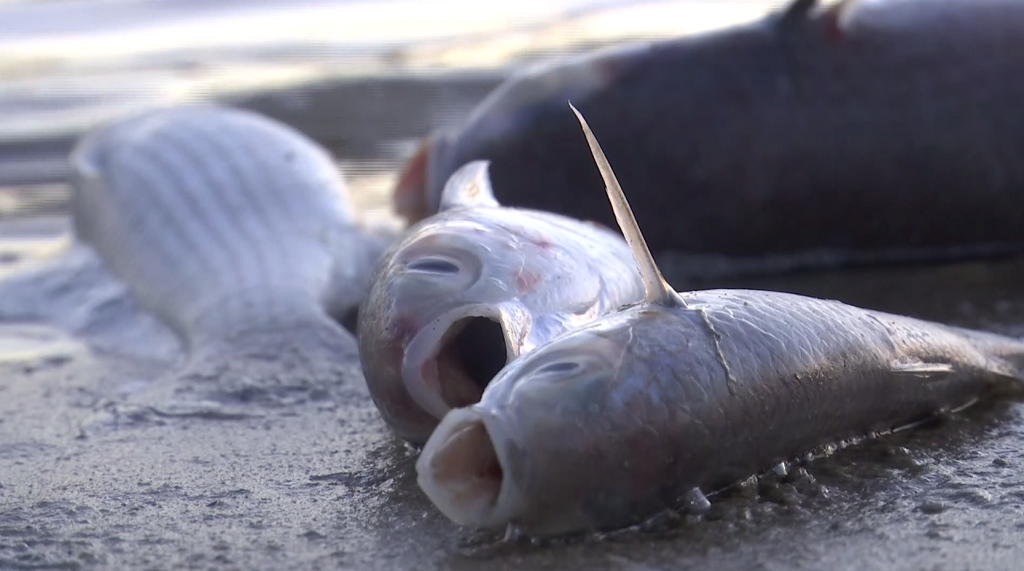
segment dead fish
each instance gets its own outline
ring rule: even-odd
[[[459,166],[471,160],[489,160],[496,197],[505,205],[547,210],[612,226],[614,222],[604,203],[580,190],[600,184],[588,154],[576,144],[576,124],[564,114],[563,103],[571,98],[599,131],[607,133],[605,144],[638,213],[650,220],[644,233],[659,260],[670,252],[691,263],[682,271],[697,278],[709,271],[761,272],[787,268],[949,258],[1020,251],[1024,245],[1024,148],[1018,135],[1024,130],[1024,77],[1015,72],[1024,66],[1024,3],[1017,0],[926,0],[846,1],[820,8],[815,1],[798,0],[764,20],[715,32],[669,40],[624,45],[543,65],[510,78],[475,108],[463,123],[433,134],[408,164],[394,195],[395,208],[412,221],[436,211],[442,182]]]
[[[303,384],[321,362],[337,363],[341,355],[355,356],[355,340],[337,322],[356,308],[368,289],[368,277],[383,246],[376,237],[362,231],[355,217],[341,176],[328,154],[305,136],[285,125],[250,112],[214,106],[199,105],[158,109],[116,121],[89,134],[73,149],[73,229],[78,240],[92,247],[143,307],[168,324],[183,341],[191,363],[212,378],[237,365],[244,384]],[[255,369],[242,370],[242,360],[265,364],[273,374],[263,379]]]
[[[666,284],[642,237],[620,187],[583,117],[579,115],[621,226],[643,276],[645,301],[605,316],[557,338],[507,366],[486,389],[479,403],[449,412],[429,440],[416,464],[419,484],[436,506],[457,524],[492,527],[514,524],[535,535],[623,527],[689,500],[705,504],[704,494],[739,481],[789,458],[840,439],[907,426],[942,411],[958,409],[1005,388],[1019,389],[1024,378],[1024,341],[791,294],[748,290],[717,290],[677,293]]]
[[[401,438],[422,444],[448,409],[476,402],[487,383],[506,364],[558,334],[643,297],[643,290],[624,240],[608,229],[549,213],[501,207],[491,193],[486,162],[472,162],[453,174],[441,198],[441,212],[411,229],[381,260],[366,301],[361,309],[358,334],[361,360],[371,395],[384,418]]]

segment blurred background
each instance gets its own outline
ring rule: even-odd
[[[671,36],[753,20],[781,3],[764,0],[525,0],[484,3],[468,0],[0,0],[0,199],[0,219],[59,212],[67,202],[66,155],[79,134],[101,122],[148,106],[198,100],[217,100],[253,109],[295,126],[329,148],[338,159],[358,205],[372,220],[393,223],[387,198],[402,162],[412,154],[420,138],[435,128],[456,121],[515,69],[556,53],[568,53],[622,40]]]

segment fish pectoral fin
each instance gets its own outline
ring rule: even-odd
[[[479,160],[467,163],[454,172],[449,178],[444,187],[440,200],[439,211],[463,207],[496,207],[500,206],[494,195],[489,175],[489,161]]]
[[[953,364],[949,363],[935,362],[927,362],[915,359],[893,361],[891,365],[893,372],[903,374],[925,377],[950,374],[955,372],[955,368]]]

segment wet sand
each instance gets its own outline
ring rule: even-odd
[[[852,446],[813,461],[797,461],[786,478],[767,476],[717,497],[705,516],[667,515],[640,530],[542,543],[456,527],[439,515],[415,485],[414,452],[391,436],[366,395],[356,363],[339,361],[347,370],[337,381],[270,407],[249,407],[243,415],[178,415],[174,410],[132,405],[130,395],[160,381],[161,373],[171,369],[178,350],[156,322],[138,322],[130,301],[96,275],[83,279],[80,272],[73,283],[89,283],[92,296],[106,300],[60,328],[7,321],[0,329],[0,538],[0,569],[670,569],[702,566],[718,569],[1016,569],[1021,553],[1018,539],[1024,527],[1024,406],[1010,402],[981,406],[911,431]],[[1024,269],[1019,262],[921,270],[902,276],[861,272],[788,278],[780,287],[854,300],[868,305],[902,307],[922,316],[1012,333],[1024,333],[1024,296],[1011,294]],[[55,275],[46,291],[18,291],[40,281],[7,280],[1,288],[0,315],[11,314],[10,300],[20,297],[22,310],[49,297],[38,316],[60,321],[45,313],[70,304],[71,288],[55,286],[69,276]],[[127,346],[117,340],[128,327],[140,343]],[[907,289],[892,287],[909,276]]]
[[[62,154],[80,130],[106,116],[155,101],[150,96],[70,101],[53,114],[43,112],[53,99],[44,88],[36,99],[23,98],[29,116],[0,130],[0,245],[0,569],[624,569],[641,571],[667,569],[1018,569],[1024,550],[1024,404],[1010,402],[984,405],[913,430],[795,463],[787,477],[767,476],[713,498],[712,511],[700,517],[669,513],[639,530],[545,542],[457,528],[435,511],[415,484],[414,452],[389,434],[366,393],[361,374],[351,355],[336,356],[337,376],[271,406],[251,405],[234,414],[162,408],[134,398],[166,380],[183,355],[176,339],[161,323],[139,312],[133,301],[90,255],[69,244]],[[301,127],[335,151],[358,204],[373,220],[388,224],[386,193],[414,140],[429,128],[460,116],[511,69],[549,47],[553,49],[623,36],[664,33],[665,21],[653,25],[646,10],[670,10],[665,2],[618,12],[595,11],[552,25],[526,3],[519,28],[504,34],[471,33],[423,42],[363,50],[367,72],[343,77],[335,58],[321,58],[316,74],[257,91],[246,85],[215,92]],[[1024,262],[1013,260],[751,278],[717,283],[800,292],[986,330],[1024,336]],[[97,55],[82,63],[44,62],[41,47],[32,60],[33,73],[0,70],[0,79],[41,86],[75,68],[87,85],[115,65]],[[155,69],[175,68],[149,54],[115,64],[120,77],[144,80]],[[10,117],[16,105],[0,94],[0,116]],[[293,45],[288,66],[310,66]],[[179,92],[190,98],[206,83],[195,82]],[[647,14],[631,30],[624,14]],[[615,16],[621,25],[611,34],[605,24]],[[163,3],[140,7],[142,18]]]

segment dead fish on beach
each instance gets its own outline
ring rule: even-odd
[[[1005,390],[1019,390],[1024,379],[1024,341],[854,307],[837,302],[768,291],[721,290],[675,293],[661,277],[608,162],[582,116],[578,115],[645,285],[645,300],[566,333],[508,365],[487,387],[479,403],[449,412],[428,441],[417,463],[418,483],[438,508],[457,524],[490,527],[512,524],[538,535],[624,527],[681,504],[683,499],[706,503],[702,491],[715,491],[821,445],[913,424],[942,411],[955,410]]]
[[[369,274],[384,244],[358,227],[341,176],[327,153],[292,128],[249,112],[212,106],[187,106],[154,110],[111,123],[87,135],[73,150],[73,224],[76,237],[96,250],[106,266],[127,286],[141,306],[168,324],[183,341],[188,357],[188,371],[210,379],[209,387],[242,400],[257,398],[269,391],[286,391],[341,378],[336,365],[346,357],[355,362],[356,342],[337,322],[346,312],[353,311],[366,294]]]
[[[495,196],[505,205],[541,209],[612,226],[614,222],[604,203],[582,191],[600,183],[585,149],[578,148],[575,122],[564,114],[564,101],[571,98],[605,137],[605,146],[638,214],[649,220],[644,233],[657,257],[670,253],[690,262],[685,273],[766,271],[796,267],[949,258],[1024,250],[1024,147],[1019,138],[1024,129],[1024,77],[1016,72],[1024,66],[1024,3],[1017,0],[918,0],[846,1],[820,8],[814,0],[796,0],[781,11],[755,23],[677,39],[619,46],[537,67],[512,77],[478,105],[463,123],[432,135],[409,163],[394,193],[395,208],[413,222],[437,210],[442,184],[455,169],[470,160],[490,160]]]
[[[472,162],[452,175],[441,198],[441,213],[414,227],[384,255],[372,280],[374,284],[360,313],[358,334],[361,360],[370,392],[383,417],[399,436],[414,443],[423,443],[448,409],[476,402],[489,381],[507,363],[557,335],[643,297],[643,290],[628,248],[621,236],[603,227],[544,212],[501,207],[491,193],[486,162]]]

